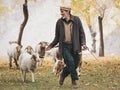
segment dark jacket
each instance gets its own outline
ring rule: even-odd
[[[79,17],[71,15],[71,19],[73,23],[72,30],[72,39],[73,49],[74,53],[78,53],[81,52],[81,46],[84,44],[86,44],[86,40],[84,32],[81,21],[80,21]],[[56,24],[55,37],[51,44],[49,45],[52,47],[53,47],[58,43],[59,43],[59,47],[61,53],[62,52],[62,48],[61,50],[63,42],[65,38],[65,34],[63,20],[61,17],[57,22]]]

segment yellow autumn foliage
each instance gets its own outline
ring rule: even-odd
[[[118,9],[119,7],[120,9],[120,0],[113,0],[113,1]]]
[[[73,14],[76,15],[82,15],[89,26],[90,22],[90,18],[91,14],[93,16],[97,13],[95,11],[91,12],[90,13],[90,8],[93,7],[95,8],[96,6],[96,4],[94,0],[72,0],[71,5],[73,10]]]

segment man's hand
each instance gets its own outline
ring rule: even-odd
[[[86,45],[82,45],[82,50],[89,50],[89,49]]]

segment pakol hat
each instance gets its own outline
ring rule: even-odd
[[[60,9],[65,10],[71,11],[71,7],[66,5],[62,5],[61,7],[60,5]]]

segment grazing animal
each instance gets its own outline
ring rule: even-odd
[[[42,65],[43,58],[44,60],[46,46],[48,45],[48,43],[44,41],[43,41],[39,43],[38,43],[36,47],[35,48],[35,52],[37,52],[38,53],[40,58],[41,58],[41,62],[40,65]],[[39,63],[38,64],[39,66]]]
[[[35,72],[37,62],[41,61],[40,60],[38,53],[33,53],[31,56],[29,53],[25,52],[21,54],[19,58],[19,63],[20,69],[22,73],[22,79],[24,83],[26,80],[26,72],[31,72],[32,78],[32,82],[35,82],[34,77],[34,70]]]
[[[13,67],[12,66],[12,59],[14,59],[15,64],[18,69],[19,66],[17,62],[21,53],[21,50],[22,46],[18,45],[19,44],[12,42],[14,43],[10,42],[9,43],[10,45],[7,51],[8,56],[9,60],[9,68]]]
[[[54,47],[56,48],[52,48],[54,49],[52,53],[53,58],[55,62],[53,69],[53,73],[60,72],[62,70],[64,67],[61,68],[62,65],[63,66],[64,63],[63,62],[63,58],[59,51],[59,48],[58,47]],[[80,72],[82,63],[82,54],[80,54],[80,59],[77,69],[76,69],[78,76],[80,76]],[[59,70],[58,66],[59,67],[60,65],[60,70],[60,71]],[[57,70],[58,69],[58,72]]]
[[[57,47],[55,47],[53,51],[55,51],[51,53],[53,53],[53,58],[55,62],[53,68],[53,74],[54,72],[57,76],[57,73],[59,76],[59,74],[63,69],[65,65],[63,61],[63,58],[60,52],[59,53],[59,48]]]
[[[53,73],[56,73],[54,74],[59,75],[59,73],[63,70],[64,66],[64,62],[60,60],[56,60],[56,61],[53,68]]]

